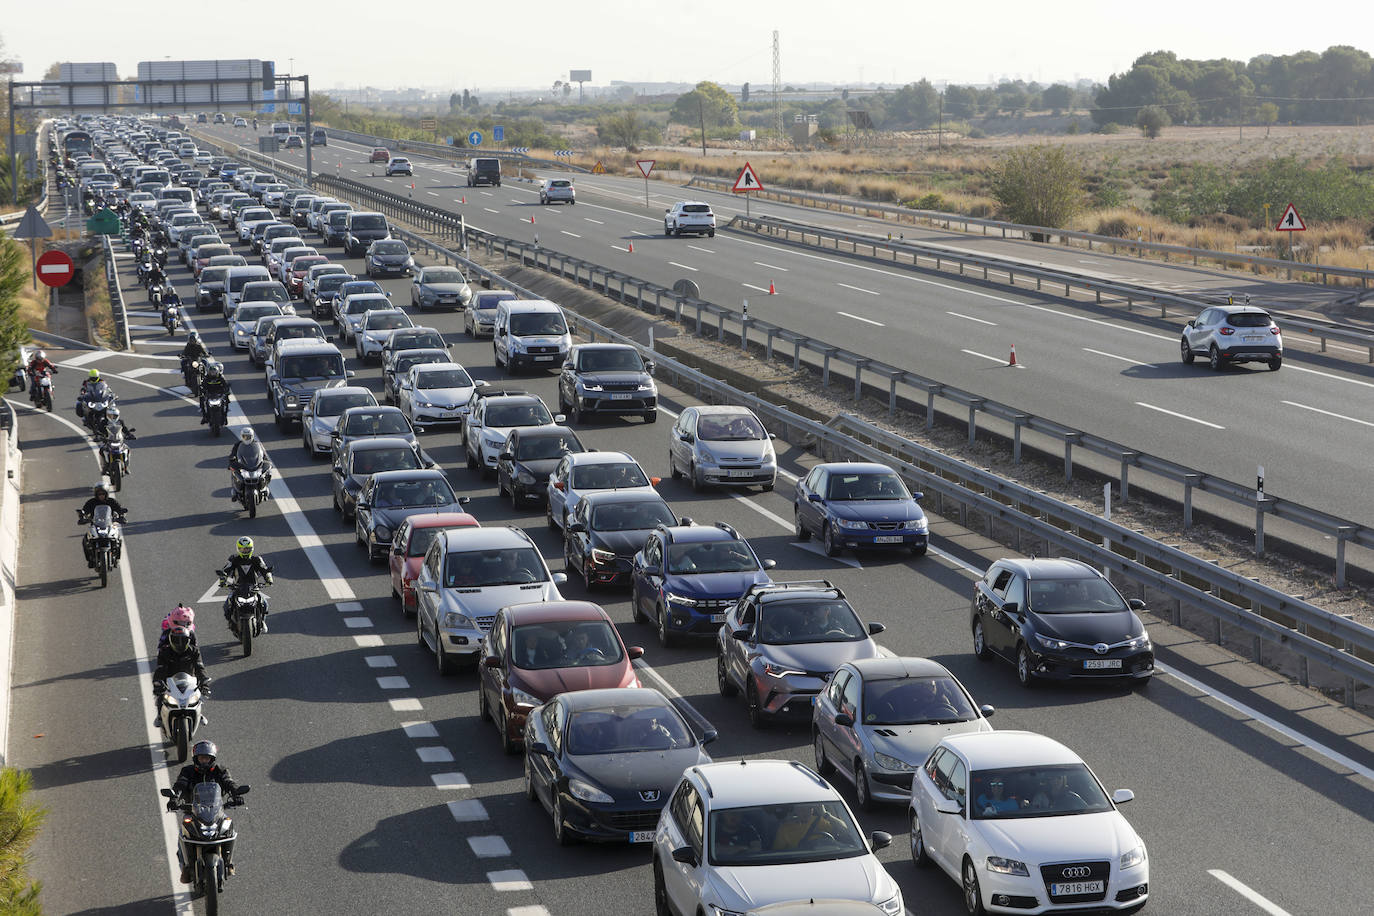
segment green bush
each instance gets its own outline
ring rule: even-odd
[[[986,138],[987,134],[981,128],[973,127],[966,132],[966,136],[971,139],[981,139]]]
[[[944,211],[947,205],[942,195],[933,192],[925,195],[913,202],[912,206],[916,209],[934,211]]]

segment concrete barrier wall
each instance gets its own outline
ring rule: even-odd
[[[12,648],[17,605],[15,596],[20,520],[21,469],[22,455],[18,447],[17,429],[11,428],[0,429],[0,765],[7,763]],[[6,404],[0,404],[0,410],[9,411],[13,420],[13,410]]]

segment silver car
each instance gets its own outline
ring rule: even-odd
[[[674,480],[686,474],[694,489],[699,490],[710,484],[729,486],[760,486],[765,492],[774,489],[778,461],[771,441],[777,437],[767,432],[755,414],[746,407],[702,405],[684,409],[669,433],[669,470]]]
[[[369,310],[364,313],[354,337],[355,352],[359,360],[364,362],[373,357],[380,357],[385,342],[395,330],[412,327],[413,323],[405,312],[399,308],[389,307],[389,302],[386,308]]]
[[[543,180],[540,189],[540,205],[565,202],[573,206],[577,202],[572,180],[565,178],[552,178]]]
[[[626,452],[612,451],[590,451],[563,455],[550,475],[547,486],[547,520],[550,528],[564,529],[569,517],[585,493],[612,489],[622,491],[653,490],[660,478],[650,478],[634,458]]]
[[[420,310],[442,307],[465,308],[472,297],[472,292],[464,275],[457,267],[439,265],[422,268],[415,274],[411,287],[411,305]]]
[[[464,329],[468,336],[474,338],[491,338],[494,333],[495,320],[498,302],[516,299],[516,293],[506,290],[496,290],[494,291],[479,291],[474,294],[464,314]]]
[[[1180,344],[1182,363],[1191,364],[1197,356],[1206,356],[1213,370],[1220,370],[1230,363],[1265,362],[1271,371],[1280,370],[1283,359],[1283,344],[1280,330],[1267,311],[1256,306],[1227,304],[1206,309],[1183,328]]]
[[[302,444],[311,458],[331,451],[331,436],[343,411],[353,407],[374,407],[378,405],[371,391],[361,385],[316,389],[302,410]]]
[[[336,322],[340,341],[350,341],[357,335],[365,314],[370,310],[386,310],[392,308],[390,300],[383,295],[372,293],[347,296],[337,307]]]
[[[400,380],[396,400],[402,411],[418,431],[437,425],[456,425],[462,423],[467,410],[467,404],[473,390],[486,382],[474,381],[462,366],[456,363],[424,363],[412,366]]]
[[[281,316],[285,314],[279,304],[268,302],[252,302],[239,305],[235,310],[231,319],[229,331],[231,343],[235,349],[248,350],[259,319],[268,316]]]
[[[991,731],[992,705],[978,706],[966,688],[945,667],[929,659],[896,657],[855,660],[840,666],[815,701],[812,713],[812,740],[817,770],[828,778],[836,771],[854,784],[859,805],[869,809],[877,802],[905,803],[910,799],[912,778],[938,742],[947,735]]]

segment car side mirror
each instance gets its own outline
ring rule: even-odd
[[[770,570],[776,567],[776,561],[773,559],[766,559],[761,562],[762,569],[766,570]]]
[[[994,706],[987,704],[979,705],[979,713],[985,718],[992,718],[996,711]]]
[[[694,867],[699,865],[699,859],[695,850],[690,845],[672,850],[672,858],[676,862]]]
[[[464,505],[464,506],[469,504],[471,500],[471,496],[461,496],[457,498],[458,505]]]
[[[811,493],[807,495],[809,501],[822,505],[824,504],[824,497],[817,493]]]
[[[641,571],[644,576],[656,576],[661,575],[660,567],[653,565],[645,565]]]
[[[570,371],[574,369],[574,365],[570,360],[562,365],[562,369],[566,371]]]
[[[550,758],[554,756],[550,748],[544,742],[531,742],[526,749],[526,753]]]
[[[510,461],[514,459],[514,453],[508,450],[507,451],[503,451],[498,455],[499,460]]]
[[[364,498],[359,498],[356,504],[356,509],[369,509],[371,506],[371,502]]]
[[[553,419],[556,424],[564,424],[566,421],[566,415],[561,413],[554,415]]]
[[[477,380],[474,387],[480,388],[488,386],[488,382],[484,380]]]
[[[586,528],[585,524],[581,522],[570,522],[567,526],[567,530],[572,533],[585,532]]]
[[[502,337],[506,336],[506,332],[505,328],[502,328],[497,331],[497,336],[502,336]]]
[[[652,361],[646,361],[644,364],[644,371],[648,374],[653,375],[656,370],[656,364]]]
[[[692,444],[697,440],[693,433],[681,433],[680,439],[683,443]]]
[[[1118,789],[1113,792],[1112,797],[1113,802],[1118,805],[1127,803],[1134,800],[1134,794],[1132,790],[1128,789]]]
[[[939,797],[936,801],[935,807],[937,812],[944,814],[957,815],[961,815],[964,809],[962,804],[955,800],[943,797]]]
[[[1186,321],[1185,327],[1190,329],[1195,326],[1193,320]]]
[[[330,437],[332,439],[340,439],[342,435],[341,431],[336,427],[331,430]]]
[[[771,440],[776,440],[777,438],[776,434],[770,433],[768,433],[768,439]]]
[[[913,501],[921,501],[924,497],[924,491],[912,491],[912,497]]]
[[[560,572],[552,573],[552,580],[554,584],[559,585],[565,584],[568,580],[566,573]]]
[[[486,668],[496,669],[501,667],[502,661],[499,656],[492,655],[484,657],[483,664]]]
[[[706,730],[700,737],[700,744],[705,745],[712,743],[718,739],[718,731],[713,728]]]
[[[1137,598],[1128,599],[1128,607],[1133,610],[1143,610],[1146,606],[1146,602],[1142,599]]]
[[[877,635],[885,631],[886,628],[884,624],[875,622],[868,623],[868,631],[869,635]]]
[[[1009,615],[1014,615],[1019,614],[1020,610],[1019,606],[1017,602],[1007,602],[1002,607],[1003,612]]]
[[[751,636],[751,628],[747,627],[740,627],[731,631],[731,637],[736,640],[741,641],[748,641]]]
[[[891,845],[893,838],[891,834],[883,831],[874,831],[870,836],[870,847],[873,852],[886,848]]]
[[[354,370],[348,368],[345,372],[345,378],[353,378],[356,374]]]
[[[644,655],[644,651],[643,647],[637,646],[629,646],[627,649],[627,655],[630,660],[640,659]]]
[[[839,713],[834,716],[833,722],[838,726],[846,728],[852,728],[854,725],[854,719],[849,715],[845,713]]]

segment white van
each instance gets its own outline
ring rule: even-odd
[[[493,344],[496,365],[505,365],[512,375],[524,367],[556,369],[562,366],[571,346],[571,336],[567,319],[561,307],[549,300],[506,300],[498,304],[494,323]]]
[[[224,289],[224,310],[226,317],[233,314],[239,303],[243,288],[248,283],[258,281],[270,281],[274,279],[267,267],[259,265],[231,267],[226,275]]]
[[[167,200],[176,200],[195,209],[196,203],[192,189],[185,187],[165,187],[153,192],[154,196],[158,201]]]

